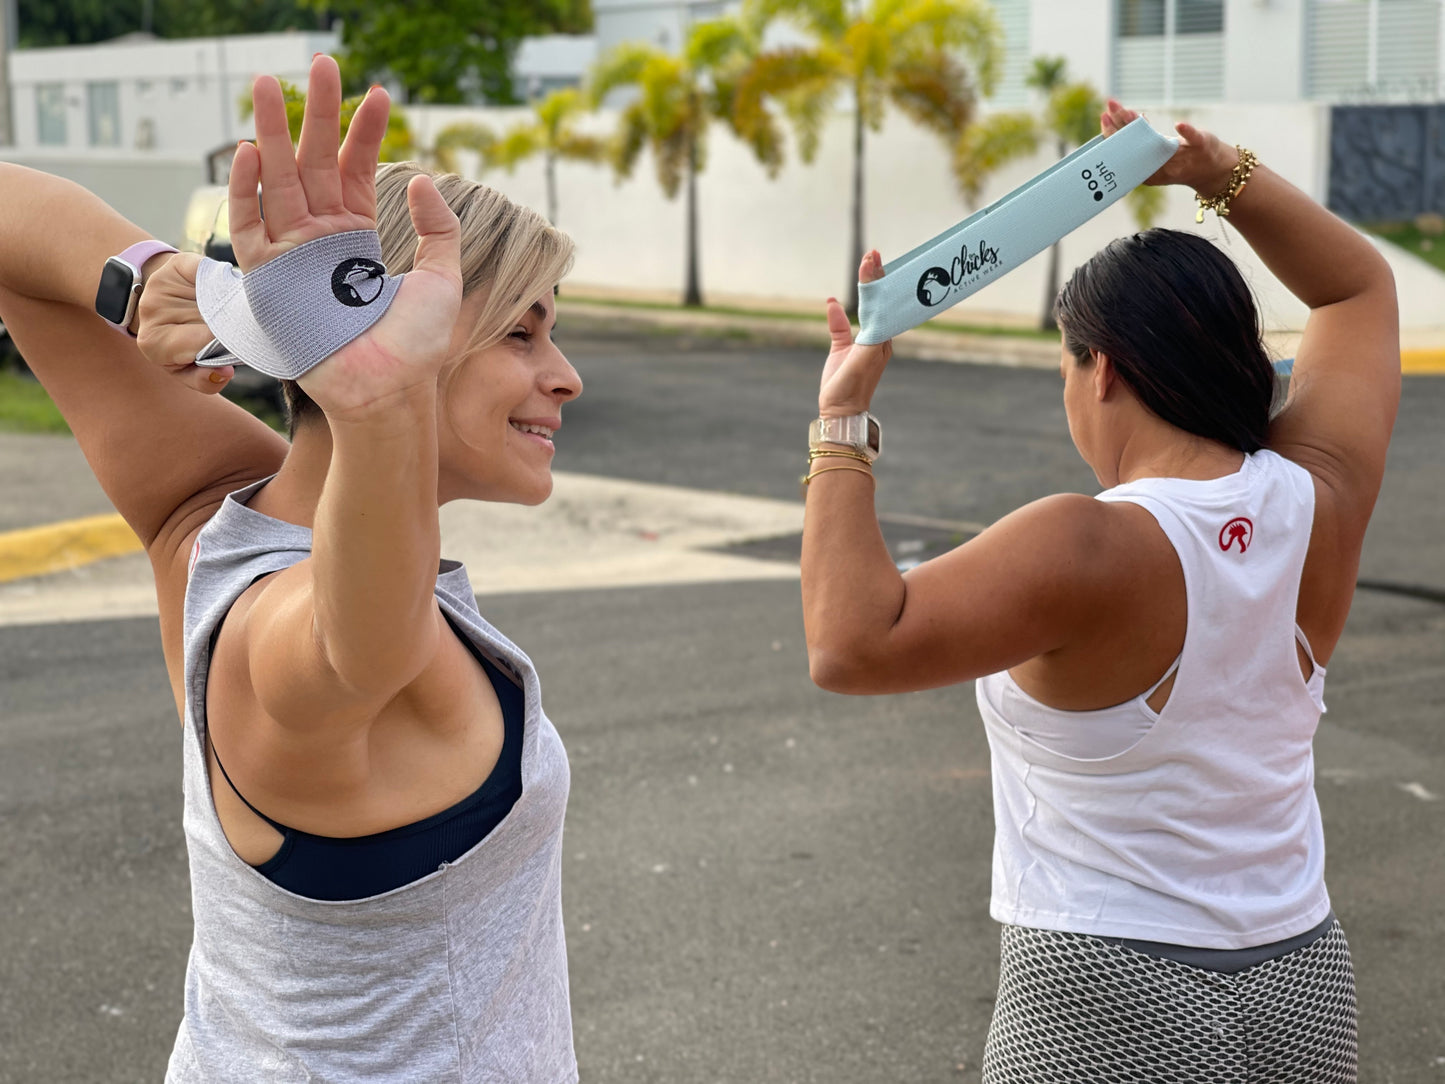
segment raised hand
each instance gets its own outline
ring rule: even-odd
[[[843,417],[868,411],[873,394],[890,359],[892,350],[891,340],[877,345],[858,345],[853,342],[852,329],[846,313],[836,299],[830,298],[827,305],[827,317],[831,343],[821,380],[819,399],[820,416]],[[884,277],[881,257],[875,249],[864,255],[859,271],[859,282],[871,282]]]
[[[331,234],[376,228],[375,174],[390,107],[386,91],[374,87],[355,112],[344,145],[339,138],[341,83],[336,61],[324,54],[313,61],[299,147],[293,151],[280,85],[271,77],[257,78],[253,92],[257,144],[241,144],[231,166],[229,208],[232,245],[244,273],[305,242]],[[372,328],[304,375],[298,382],[329,417],[381,404],[400,393],[433,384],[446,357],[461,299],[460,232],[456,217],[428,177],[418,176],[407,187],[408,206],[419,243],[414,263],[387,312]]]
[[[1204,195],[1213,195],[1225,187],[1238,158],[1237,150],[1213,135],[1185,122],[1179,122],[1174,127],[1181,140],[1179,148],[1164,165],[1143,183],[1151,185],[1184,185]],[[1101,132],[1109,136],[1139,117],[1139,112],[1127,108],[1111,97],[1100,116]]]
[[[293,150],[282,91],[276,79],[265,75],[254,80],[253,95],[256,143],[240,142],[232,162],[229,185],[229,217],[231,241],[243,273],[306,241],[344,231],[376,228],[375,172],[390,110],[386,91],[374,86],[354,113],[344,146],[340,144],[341,80],[335,59],[321,54],[312,61],[299,148]],[[258,197],[258,184],[265,197]]]

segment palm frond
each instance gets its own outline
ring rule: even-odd
[[[1040,91],[1047,95],[1067,82],[1067,59],[1061,56],[1042,56],[1033,58],[1029,73],[1025,79],[1025,84],[1029,87]]]
[[[836,103],[839,88],[834,84],[815,87],[805,87],[785,94],[782,98],[782,108],[790,123],[797,141],[799,157],[805,162],[811,162],[815,158],[823,131]]]
[[[840,37],[851,20],[848,0],[745,0],[742,18],[746,21],[770,21],[775,19],[785,21],[822,39]]]
[[[573,86],[554,90],[534,106],[534,111],[540,124],[551,133],[554,142],[559,132],[575,117],[586,110],[588,104],[582,92]]]
[[[547,142],[539,125],[525,123],[513,127],[498,140],[494,140],[488,158],[511,172],[522,161],[544,150]]]
[[[1045,113],[1046,123],[1053,132],[1070,144],[1081,145],[1099,134],[1099,117],[1105,103],[1096,90],[1089,83],[1077,82],[1058,87],[1050,94]]]
[[[1125,201],[1140,230],[1146,230],[1152,227],[1163,213],[1167,197],[1164,189],[1158,186],[1140,185],[1135,188],[1125,197]]]
[[[939,52],[908,65],[895,68],[888,86],[889,96],[899,109],[922,126],[936,132],[950,134],[962,131],[972,119],[975,106],[975,97],[964,69],[946,53]]]
[[[966,127],[952,148],[951,169],[960,192],[966,203],[972,206],[977,200],[987,176],[1011,160],[1034,153],[1037,149],[1040,136],[1039,126],[1031,114],[1023,112],[994,114]]]
[[[726,113],[729,125],[746,142],[768,137],[756,135],[760,129],[777,127],[769,102],[776,100],[798,136],[800,154],[806,162],[814,156],[826,108],[836,96],[837,66],[827,53],[798,47],[782,47],[757,55],[740,73],[732,90],[732,100]]]
[[[624,42],[611,49],[600,58],[590,71],[586,84],[587,92],[592,104],[596,106],[612,91],[621,87],[638,84],[649,65],[665,55],[654,46],[641,42]]]
[[[634,102],[621,112],[617,136],[612,145],[613,154],[612,163],[615,174],[619,180],[630,176],[643,149],[647,145],[649,133],[645,115],[640,102]]]
[[[497,136],[491,128],[482,124],[467,122],[458,122],[445,128],[437,134],[433,145],[432,156],[438,168],[446,172],[459,172],[456,151],[463,149],[472,151],[480,155],[484,167],[496,160]],[[502,162],[510,169],[512,164]]]
[[[733,18],[724,17],[697,23],[691,29],[684,44],[683,56],[688,66],[694,69],[711,69],[724,66],[729,60],[746,52],[751,47],[742,23]]]
[[[594,136],[581,135],[575,132],[569,131],[562,133],[553,149],[559,158],[575,161],[593,163],[601,163],[611,161],[614,156],[614,144],[612,140]]]

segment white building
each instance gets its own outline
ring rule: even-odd
[[[1024,102],[1028,58],[1049,54],[1067,57],[1070,73],[1121,99],[1166,106],[1319,102],[1438,101],[1445,95],[1445,0],[993,0],[1008,41],[1008,61],[997,99],[1010,105]]]
[[[580,85],[600,53],[597,35],[574,35],[554,34],[526,38],[520,44],[513,58],[512,71],[513,90],[518,97],[528,100],[544,97],[555,90]]]
[[[1011,108],[1028,102],[1025,80],[1033,56],[1064,56],[1071,74],[1116,97],[1159,105],[1333,101],[1434,101],[1445,96],[1445,0],[992,0],[1006,39],[1006,61],[994,104]],[[691,24],[737,9],[739,0],[592,0],[598,49],[604,51],[623,40],[642,40],[675,50]]]
[[[16,50],[9,57],[15,139],[13,153],[98,157],[139,152],[169,157],[201,156],[219,145],[252,135],[253,127],[241,118],[239,103],[257,73],[269,73],[304,85],[313,54],[339,48],[336,32],[296,32],[216,38],[165,40],[137,34],[101,44]]]

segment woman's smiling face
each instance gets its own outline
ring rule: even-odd
[[[499,342],[480,350],[467,351],[467,344],[485,297],[480,291],[464,298],[451,345],[458,359],[442,370],[438,382],[439,501],[461,498],[536,505],[551,495],[552,483],[553,433],[561,426],[561,406],[582,392],[582,380],[550,337],[556,321],[555,299],[550,291],[537,299]]]

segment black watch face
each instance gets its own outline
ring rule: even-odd
[[[98,314],[113,324],[120,325],[124,323],[135,278],[134,270],[127,263],[115,258],[107,259],[103,268],[97,293],[95,306]]]

